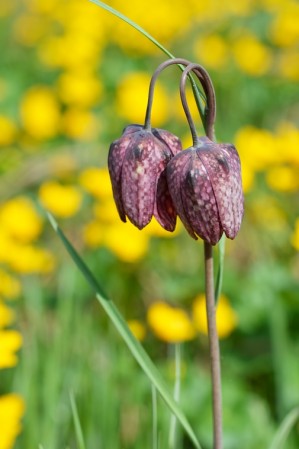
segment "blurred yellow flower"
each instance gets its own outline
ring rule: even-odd
[[[246,73],[253,76],[259,76],[265,74],[269,69],[272,62],[272,55],[270,49],[264,45],[253,35],[248,34],[238,37],[232,46],[233,54],[236,62],[240,69]]]
[[[12,393],[6,395],[0,396],[0,418],[1,428],[0,449],[12,449],[14,445],[16,437],[17,437],[21,430],[21,419],[24,413],[25,407],[24,401],[20,395]]]
[[[274,190],[284,192],[296,192],[299,187],[299,167],[281,166],[276,166],[278,167],[273,167],[268,170],[266,174],[266,180],[268,185]]]
[[[50,251],[40,248],[35,247],[30,245],[16,245],[13,252],[8,258],[7,262],[12,269],[17,272],[23,274],[29,274],[38,273],[45,274],[50,272],[54,269],[55,265],[55,260],[53,255]]]
[[[97,135],[99,127],[95,116],[92,112],[74,107],[70,107],[64,114],[62,120],[62,128],[65,135],[71,138],[86,141],[90,141],[94,139]]]
[[[102,89],[99,79],[97,78],[91,73],[81,69],[74,71],[68,71],[61,74],[58,80],[58,92],[61,99],[64,103],[84,107],[88,107],[92,106],[98,102]]]
[[[162,340],[171,343],[187,341],[193,339],[196,333],[192,323],[187,314],[183,309],[171,307],[166,302],[158,301],[151,304],[147,313],[147,320],[149,325],[156,336]]]
[[[181,223],[179,219],[177,219],[176,229],[172,232],[167,231],[159,224],[155,218],[153,218],[149,224],[144,228],[143,232],[149,235],[149,236],[158,237],[171,238],[176,236],[181,232],[182,228],[182,227]]]
[[[242,183],[243,191],[245,194],[252,190],[252,189],[254,186],[254,184],[255,178],[253,169],[246,164],[247,163],[242,163],[241,165],[242,179]]]
[[[144,325],[141,321],[134,319],[131,320],[127,320],[129,321],[127,323],[131,331],[136,338],[137,340],[142,341],[144,340],[146,334],[146,330]]]
[[[97,198],[110,198],[112,195],[112,190],[109,172],[107,168],[103,168],[89,167],[81,172],[79,178],[79,182],[82,187],[89,193]]]
[[[288,51],[284,50],[278,59],[278,69],[281,75],[286,78],[292,81],[299,81],[299,73],[298,54],[298,50],[296,49],[292,49]]]
[[[40,44],[38,48],[38,53],[39,57],[43,63],[52,67],[59,67],[73,70],[83,66],[90,67],[94,66],[98,61],[100,54],[100,49],[93,37],[86,34],[84,35],[78,35],[74,31],[58,37],[51,35]]]
[[[149,74],[144,72],[132,72],[123,77],[119,85],[118,84],[116,107],[117,113],[127,119],[129,123],[143,123],[145,116],[150,78]],[[157,82],[155,90],[155,100],[153,105],[152,118],[153,126],[159,126],[167,119],[168,101],[166,92],[162,85]]]
[[[104,238],[104,244],[117,256],[122,260],[126,262],[137,262],[145,256],[148,250],[149,241],[149,237],[144,233],[139,230],[129,223],[124,224],[120,222],[119,224],[111,225],[107,228]]]
[[[53,12],[58,6],[59,0],[25,0],[26,5],[30,11],[37,13],[48,14],[49,14]]]
[[[291,238],[291,242],[294,248],[298,251],[299,251],[299,218],[297,218],[295,222],[295,226],[294,231]]]
[[[14,318],[14,314],[12,310],[3,303],[0,298],[0,329],[5,327],[9,325],[13,322]],[[0,344],[1,346],[1,341]]]
[[[20,333],[14,330],[0,330],[0,369],[14,367],[17,363],[18,359],[16,353],[22,345],[22,337]]]
[[[9,118],[3,115],[0,115],[0,146],[8,146],[12,144],[15,140],[17,129],[15,123]]]
[[[165,1],[152,0],[149,8],[145,10],[144,3],[136,0],[126,2],[125,14],[145,29],[159,40],[166,46],[173,37],[177,36],[184,26],[184,24],[189,24],[190,20],[193,16],[195,8],[189,0],[187,3],[180,0]],[[110,38],[126,51],[131,51],[135,56],[137,51],[146,54],[158,53],[155,46],[140,34],[137,34],[136,31],[129,28],[123,22],[116,23],[108,16],[109,21],[111,21],[109,32],[110,32]],[[114,0],[109,4],[120,11],[124,11],[124,4],[122,0]]]
[[[94,204],[93,211],[96,217],[101,223],[110,224],[120,224],[120,218],[118,214],[114,200],[112,196],[111,196],[104,199]]]
[[[218,302],[216,312],[216,322],[218,334],[219,338],[224,338],[230,335],[236,327],[238,319],[236,313],[232,308],[227,297],[223,295],[221,295]],[[193,303],[193,315],[194,323],[197,329],[202,333],[206,334],[208,333],[206,313],[205,296],[204,294],[199,294],[195,299]]]
[[[56,97],[50,88],[46,86],[35,86],[28,90],[24,95],[21,102],[20,109],[22,123],[25,130],[31,137],[42,140],[54,137],[58,134],[60,122],[60,108]]]
[[[10,15],[15,8],[17,3],[16,2],[15,0],[12,0],[8,2],[1,2],[0,5],[0,18],[2,17],[6,17]]]
[[[36,45],[41,38],[46,34],[49,28],[49,21],[42,17],[30,14],[22,14],[16,18],[13,24],[13,34],[16,41],[21,44],[29,47]]]
[[[259,129],[252,126],[245,126],[238,131],[234,139],[235,144],[240,156],[242,164],[246,164],[249,169],[258,170],[262,170],[267,169],[270,165],[281,161],[283,155],[277,146],[277,142],[274,135],[268,131],[263,129]]]
[[[289,122],[283,122],[278,125],[276,133],[276,142],[278,150],[283,157],[282,162],[286,162],[292,165],[294,164],[299,167],[299,150],[298,152],[299,144],[299,129]]]
[[[267,195],[259,195],[259,197],[254,201],[254,205],[252,209],[251,214],[254,219],[254,222],[267,229],[268,230],[273,231],[285,229],[287,221],[285,211],[277,200],[273,196]]]
[[[200,36],[195,44],[194,51],[196,58],[209,68],[214,69],[219,69],[223,67],[228,61],[228,45],[225,41],[220,35],[216,34],[213,34],[205,36]]]
[[[20,294],[21,290],[21,285],[18,279],[7,273],[7,272],[0,268],[0,294],[6,298],[11,299],[16,297]]]
[[[41,218],[38,214],[31,200],[24,196],[19,196],[2,204],[0,207],[0,229],[4,230],[8,235],[20,242],[27,243],[32,241],[38,238],[42,230],[43,223]]]
[[[299,5],[296,1],[288,2],[288,6],[286,7],[275,16],[270,30],[270,35],[273,41],[276,45],[284,47],[289,46],[294,46],[299,43],[299,29],[298,25],[299,21]]]
[[[82,200],[82,196],[80,191],[76,187],[69,185],[62,185],[55,181],[49,181],[42,184],[39,190],[39,198],[44,207],[51,212],[57,216],[65,218],[70,217],[76,214],[80,208]]]
[[[85,226],[83,230],[83,239],[84,241],[87,246],[93,248],[98,247],[102,245],[104,241],[105,232],[106,230],[105,226],[97,220],[93,220],[88,223]]]

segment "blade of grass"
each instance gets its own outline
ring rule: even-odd
[[[47,213],[50,223],[60,238],[65,247],[75,263],[89,284],[95,290],[96,297],[113,323],[130,350],[133,356],[162,397],[170,409],[176,416],[196,448],[202,449],[195,434],[183,412],[173,398],[160,373],[142,346],[132,333],[129,328],[125,320],[114,303],[108,297],[100,286],[92,273],[61,230],[54,218],[51,214]]]
[[[158,449],[158,428],[157,409],[157,394],[156,389],[152,383],[152,449]]]
[[[174,348],[175,354],[175,378],[174,391],[173,395],[175,399],[178,403],[180,398],[181,376],[181,347],[179,343],[177,343]],[[177,421],[176,416],[172,413],[170,422],[169,441],[169,448],[174,449],[178,446],[177,429]]]
[[[75,432],[78,446],[79,449],[86,449],[81,425],[77,408],[73,392],[70,392],[70,399],[71,407],[73,418],[75,428]]]
[[[170,52],[152,36],[140,26],[130,19],[123,14],[116,10],[110,6],[99,0],[89,0],[93,3],[109,12],[125,22],[134,28],[146,37],[155,45],[161,50],[168,56],[171,58],[175,58],[175,56]]]
[[[215,301],[217,305],[217,303],[222,290],[223,279],[224,267],[225,247],[226,239],[225,235],[223,235],[219,242],[218,247],[218,267],[216,280],[215,293]]]
[[[288,414],[282,422],[276,433],[272,442],[269,449],[282,449],[283,446],[285,442],[288,437],[290,432],[295,424],[299,418],[299,407],[297,407],[292,410]]]
[[[147,38],[163,52],[172,59],[176,57],[170,52],[158,41],[150,34],[140,26],[123,14],[116,10],[110,6],[99,0],[88,0],[96,5],[104,9],[114,15],[118,18],[122,20],[138,31]],[[201,91],[198,88],[192,76],[193,75],[189,75],[196,103],[201,117],[204,122],[205,110],[202,104],[201,98],[206,101],[205,97]],[[185,68],[182,66],[179,67],[183,70]]]

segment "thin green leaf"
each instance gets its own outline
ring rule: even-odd
[[[158,424],[157,405],[157,393],[156,389],[152,383],[152,449],[158,449]]]
[[[175,58],[175,56],[171,53],[161,44],[152,36],[140,26],[130,19],[123,14],[101,1],[99,0],[89,0],[93,3],[108,11],[134,28],[146,37],[155,45],[167,55],[171,58]]]
[[[299,418],[299,407],[296,407],[290,412],[288,414],[282,422],[275,435],[271,445],[269,449],[282,449],[285,442],[288,437],[290,432],[298,420]]]
[[[77,408],[74,396],[72,392],[70,394],[70,399],[71,407],[74,423],[77,442],[79,449],[86,449],[85,443],[84,439],[81,425]]]
[[[224,267],[225,247],[226,238],[224,234],[219,242],[218,247],[218,267],[216,280],[215,293],[215,301],[217,305],[217,303],[219,298],[222,290],[223,279]]]
[[[99,0],[88,0],[109,12],[125,22],[131,26],[138,31],[147,38],[163,52],[172,59],[176,57],[170,52],[158,41],[150,34],[140,26],[123,14],[116,10],[110,6]],[[192,88],[195,98],[196,103],[201,117],[204,122],[205,113],[204,106],[203,106],[201,98],[205,101],[205,97],[203,93],[199,90],[192,76],[193,75],[189,75],[190,81],[191,79]],[[185,68],[182,66],[179,67],[183,70]]]
[[[65,247],[81,272],[89,284],[95,291],[96,297],[113,323],[127,345],[135,359],[143,370],[149,379],[155,387],[170,409],[176,416],[190,438],[196,448],[202,449],[195,434],[183,412],[173,398],[160,373],[140,343],[131,332],[125,320],[113,302],[108,297],[98,283],[94,276],[66,237],[51,214],[47,213],[49,219],[54,229],[62,241]]]

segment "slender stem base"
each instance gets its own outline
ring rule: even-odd
[[[211,368],[212,390],[213,420],[214,449],[222,449],[222,403],[221,380],[220,355],[219,341],[217,332],[216,321],[216,307],[215,302],[213,264],[213,251],[212,246],[208,243],[204,241],[205,271],[205,281],[206,303],[206,307],[208,327],[210,358]]]

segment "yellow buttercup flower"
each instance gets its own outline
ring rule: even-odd
[[[16,245],[13,252],[8,258],[7,262],[12,269],[18,273],[25,274],[29,274],[38,273],[45,274],[50,272],[54,269],[55,265],[55,259],[53,255],[50,251],[40,248],[35,247],[31,245]]]
[[[82,196],[80,192],[76,187],[69,185],[62,185],[55,181],[48,181],[41,185],[39,192],[39,198],[44,207],[51,212],[57,216],[65,218],[75,215],[78,211],[81,205],[82,200]]]
[[[148,250],[149,242],[149,237],[144,233],[139,230],[129,223],[124,224],[120,222],[120,223],[113,225],[108,226],[105,233],[104,240],[104,244],[116,255],[122,260],[126,262],[136,262],[143,258],[146,254]]]
[[[268,185],[274,190],[284,192],[296,192],[299,187],[299,167],[283,166],[278,166],[272,168],[267,171],[266,176],[266,180]]]
[[[155,335],[162,340],[168,342],[173,343],[187,341],[193,339],[195,336],[195,329],[186,312],[179,308],[170,307],[167,303],[160,301],[156,301],[148,308],[147,319],[148,323]]]
[[[93,248],[101,246],[103,243],[106,229],[103,225],[102,223],[97,220],[93,220],[88,223],[85,226],[83,230],[83,239],[87,246]]]
[[[18,279],[17,279],[0,268],[0,294],[6,298],[11,299],[12,299],[16,297],[20,294],[21,290],[21,285]]]
[[[60,123],[60,109],[59,104],[52,90],[45,86],[35,86],[27,91],[23,96],[20,107],[21,118],[23,126],[26,132],[32,137],[40,140],[52,138],[58,134]]]
[[[218,302],[216,312],[216,322],[218,334],[219,338],[224,338],[230,335],[236,327],[238,321],[237,316],[235,312],[232,308],[227,297],[223,295],[221,295]],[[205,295],[201,294],[202,295],[197,296],[193,304],[193,314],[194,324],[199,332],[203,333],[207,335],[208,331],[206,314]]]
[[[295,228],[291,238],[291,242],[294,248],[299,251],[299,219],[298,217],[295,223]]]
[[[88,192],[92,195],[99,199],[104,198],[108,198],[112,197],[112,190],[109,172],[107,168],[103,168],[89,167],[81,172],[79,177],[79,181],[82,187]]]
[[[71,70],[77,69],[84,66],[89,67],[94,66],[96,62],[98,62],[99,53],[100,49],[95,40],[87,34],[79,35],[73,31],[62,36],[51,36],[42,42],[38,49],[38,54],[42,62],[47,65],[54,67],[59,67]]]
[[[35,13],[49,14],[53,12],[57,7],[58,9],[59,0],[25,0],[26,5],[30,11],[34,12]]]
[[[247,34],[238,38],[232,47],[234,57],[237,64],[241,70],[250,75],[255,76],[259,76],[265,74],[269,69],[272,62],[272,55],[270,49],[264,45],[253,35]]]
[[[121,224],[120,222],[120,218],[118,214],[116,206],[113,198],[112,195],[111,196],[101,200],[101,201],[95,203],[93,209],[96,218],[101,222],[107,224]],[[130,223],[129,226],[131,226]]]
[[[0,330],[0,369],[14,367],[17,363],[18,359],[16,353],[22,345],[22,337],[20,333],[14,330]]]
[[[228,61],[228,45],[220,35],[214,34],[206,36],[201,36],[198,40],[195,45],[194,51],[197,58],[200,61],[209,68],[214,69],[219,69],[223,67]]]
[[[285,162],[291,164],[289,165],[294,165],[299,166],[299,150],[298,152],[299,144],[299,129],[291,123],[287,122],[283,122],[278,125],[276,135],[276,140],[275,138],[277,144],[278,152],[281,153],[283,158],[280,162]]]
[[[59,77],[58,82],[58,92],[60,97],[63,102],[68,104],[75,105],[81,107],[88,107],[92,106],[98,102],[102,89],[99,79],[90,73],[81,69],[82,70],[71,71],[65,72]]]
[[[87,110],[80,109],[77,107],[70,107],[64,114],[62,120],[62,129],[65,135],[72,139],[76,139],[84,141],[90,141],[94,140],[98,133],[99,128],[98,123],[94,114]]]
[[[42,230],[43,223],[34,206],[33,202],[28,198],[24,196],[20,196],[6,202],[0,207],[0,227],[11,237],[23,243],[28,243],[38,238]]]
[[[297,49],[293,49],[289,50],[284,50],[282,54],[280,56],[278,60],[278,69],[280,74],[284,77],[292,81],[299,81],[299,70],[298,57],[298,53]]]
[[[22,397],[16,394],[12,393],[6,395],[0,396],[0,418],[1,428],[0,449],[12,449],[14,445],[16,438],[21,430],[21,419],[24,413],[25,407],[24,401]]]
[[[285,229],[287,224],[286,213],[278,201],[273,196],[267,195],[259,195],[259,198],[255,200],[253,208],[251,212],[251,216],[258,225],[268,230],[273,231]]]
[[[16,41],[21,44],[30,47],[36,45],[41,38],[46,34],[49,28],[49,23],[46,19],[39,16],[28,14],[23,14],[16,18],[13,24],[13,34]]]
[[[181,222],[178,218],[175,231],[171,232],[167,231],[159,224],[155,218],[153,218],[149,224],[143,229],[143,233],[144,232],[150,236],[157,237],[171,238],[176,236],[181,232],[182,228]]]
[[[237,133],[234,140],[240,156],[241,161],[253,170],[263,170],[268,168],[269,166],[281,161],[282,155],[283,154],[278,148],[275,136],[267,130],[256,128],[252,126],[244,126]]]
[[[254,185],[255,178],[254,174],[254,170],[246,164],[244,163],[241,164],[242,182],[243,191],[245,194],[247,193],[253,189]]]
[[[270,35],[274,43],[282,47],[292,46],[298,44],[299,40],[299,31],[298,27],[299,17],[299,6],[297,2],[293,1],[294,2],[289,2],[288,6],[283,9],[280,13],[276,15],[272,24],[270,31]]]
[[[12,144],[15,140],[17,129],[15,123],[9,118],[3,115],[0,115],[0,146],[8,146]]]
[[[136,320],[128,320],[128,322],[127,323],[131,331],[136,338],[137,340],[142,341],[144,340],[146,334],[146,330],[144,325],[141,321],[134,319]]]
[[[127,119],[129,123],[143,123],[145,116],[150,77],[146,72],[133,72],[126,75],[121,81],[117,90],[117,98],[116,107],[117,113]],[[156,101],[154,101],[152,115],[152,122],[154,126],[159,126],[166,120],[168,104],[167,95],[162,85],[157,82],[155,90],[155,95]]]
[[[0,329],[10,325],[13,322],[14,318],[14,314],[12,310],[8,307],[0,300]],[[1,346],[1,342],[0,344]]]

